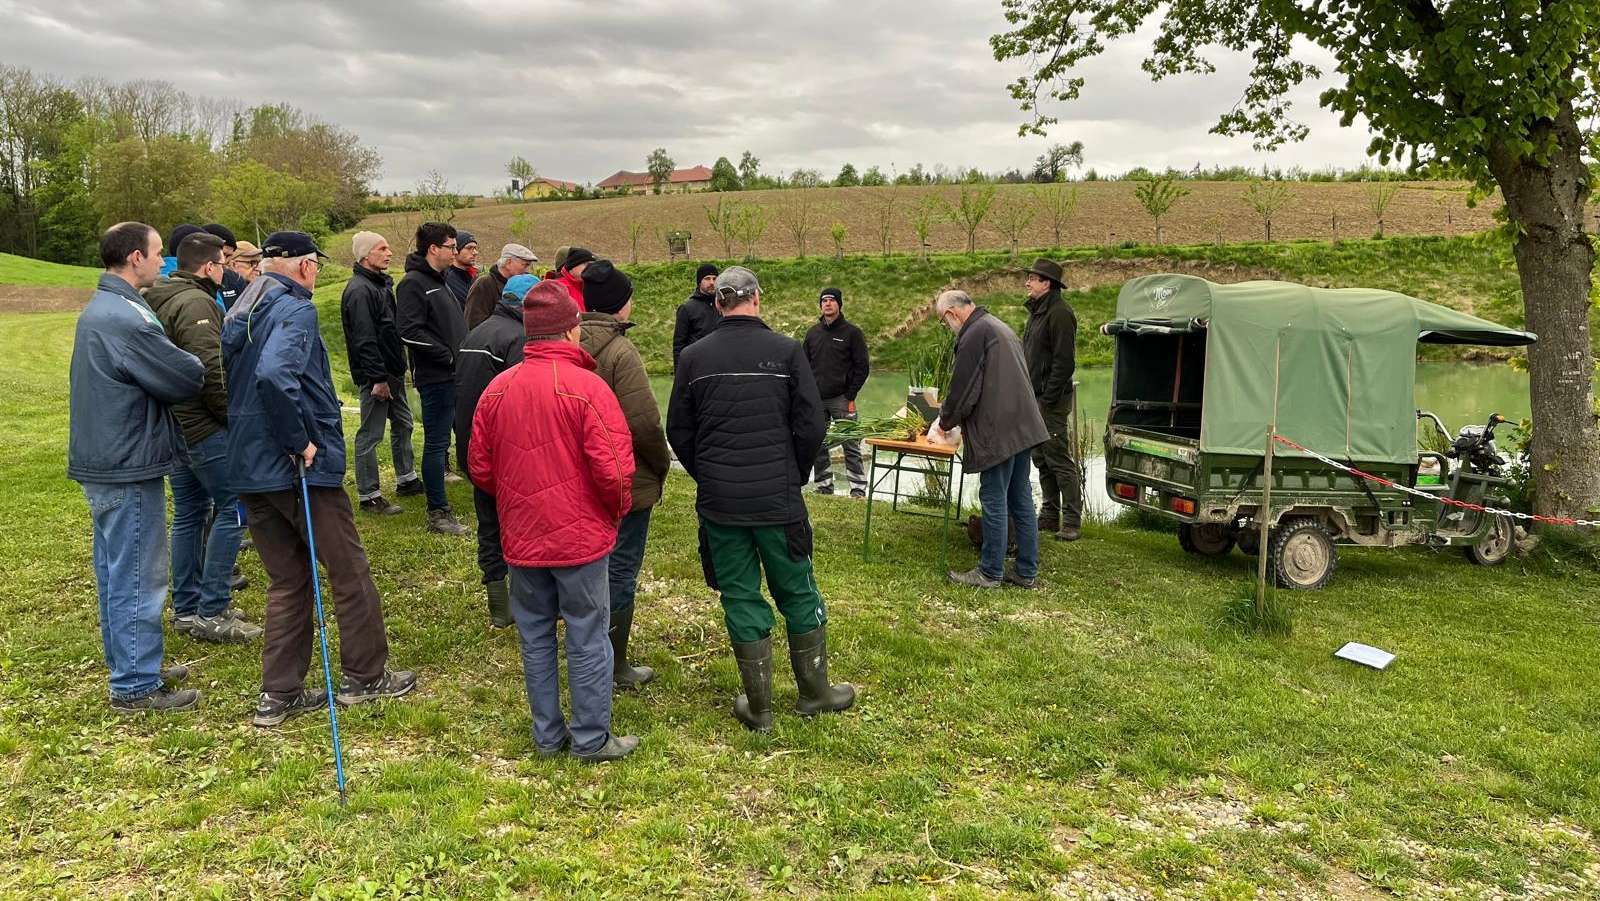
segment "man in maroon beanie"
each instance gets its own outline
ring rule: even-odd
[[[613,736],[610,729],[614,653],[609,639],[609,556],[617,538],[617,525],[631,508],[630,485],[635,467],[629,425],[612,391],[595,371],[595,360],[580,347],[580,311],[563,284],[543,280],[524,297],[523,321],[527,337],[523,362],[494,377],[481,397],[474,418],[468,458],[473,484],[493,497],[501,526],[502,550],[510,570],[511,612],[519,633],[535,743],[541,756],[554,756],[566,751],[583,761],[602,762],[623,758],[639,745],[637,736]],[[570,729],[561,712],[556,633],[557,618],[565,624],[572,720]]]

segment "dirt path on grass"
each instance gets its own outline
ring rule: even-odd
[[[1160,273],[1177,273],[1195,275],[1223,284],[1262,279],[1277,279],[1282,277],[1272,269],[1231,264],[1215,264],[1205,261],[1161,258],[1071,260],[1062,264],[1066,292],[1083,291],[1110,285],[1118,285],[1138,276]],[[933,314],[934,297],[945,290],[962,290],[977,299],[989,294],[1012,292],[1021,295],[1024,267],[984,272],[954,280],[942,287],[895,325],[886,330],[881,337],[892,340],[905,337]]]
[[[74,312],[81,310],[92,293],[92,289],[73,287],[60,287],[0,285],[0,312],[9,313]]]

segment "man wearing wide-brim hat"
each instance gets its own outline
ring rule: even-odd
[[[1074,309],[1062,299],[1063,269],[1056,261],[1039,257],[1026,272],[1025,285],[1029,315],[1022,337],[1030,381],[1050,438],[1032,450],[1032,463],[1039,473],[1043,499],[1039,512],[1039,530],[1055,532],[1057,540],[1074,541],[1079,537],[1082,511],[1082,485],[1080,469],[1072,447],[1071,418],[1074,402],[1075,349],[1077,321]]]

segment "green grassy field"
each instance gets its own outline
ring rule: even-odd
[[[818,580],[830,607],[834,675],[859,685],[859,707],[845,715],[804,722],[784,712],[771,736],[747,734],[727,712],[738,685],[714,596],[699,582],[690,480],[677,472],[656,515],[641,583],[635,650],[661,677],[616,703],[616,728],[643,736],[641,752],[601,769],[533,756],[515,636],[486,630],[472,542],[426,534],[420,503],[398,518],[360,521],[388,616],[394,664],[420,670],[422,686],[410,700],[352,709],[341,716],[352,782],[350,807],[337,807],[325,721],[308,716],[271,731],[247,724],[259,679],[259,647],[210,646],[171,636],[168,657],[191,664],[203,707],[187,717],[121,719],[108,710],[98,639],[86,503],[63,474],[72,314],[0,315],[0,422],[12,448],[0,521],[0,745],[0,816],[10,852],[0,858],[0,896],[11,898],[823,897],[1490,897],[1600,894],[1600,717],[1592,698],[1600,672],[1600,576],[1542,557],[1479,570],[1453,552],[1348,551],[1329,590],[1291,597],[1296,629],[1285,639],[1249,638],[1223,625],[1222,607],[1251,584],[1251,559],[1193,560],[1165,533],[1094,524],[1077,545],[1046,544],[1042,590],[986,593],[947,585],[937,570],[937,525],[904,516],[874,517],[875,562],[861,562],[861,505],[843,498],[815,500]],[[1455,280],[1460,261],[1495,252],[1451,243],[1398,245],[1351,263],[1347,249],[1289,246],[1266,265],[1306,273],[1382,272],[1406,259],[1415,279]],[[815,277],[843,284],[850,313],[884,328],[934,280],[972,274],[909,275],[880,311],[855,306],[847,271],[812,272],[810,262],[767,265],[787,329]],[[685,267],[639,268],[640,287],[663,309],[689,286]],[[1368,641],[1400,655],[1381,675],[1331,659],[1345,640]],[[249,554],[242,609],[259,621],[264,573]],[[332,281],[318,295],[343,382]],[[1179,250],[1224,266],[1256,250]],[[786,662],[775,673],[781,712],[794,698]],[[887,273],[862,268],[859,295],[870,298]],[[456,508],[471,511],[466,485],[454,485]],[[659,362],[662,338],[637,328]],[[966,546],[952,547],[952,563],[971,565]]]
[[[98,280],[100,270],[47,262],[0,252],[0,285],[30,285],[64,287],[83,287],[92,289]]]

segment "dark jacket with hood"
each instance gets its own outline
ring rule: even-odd
[[[1020,340],[1006,324],[979,305],[958,334],[948,396],[943,400],[939,424],[946,432],[958,426],[963,427],[964,469],[979,473],[1046,441],[1050,436],[1036,405]]]
[[[160,279],[145,292],[145,298],[158,317],[172,342],[197,357],[205,368],[204,386],[199,397],[174,405],[173,409],[188,447],[194,447],[227,426],[228,401],[221,347],[221,322],[223,314],[216,301],[217,286],[209,280],[184,270],[177,270],[169,277]]]
[[[827,422],[812,372],[799,342],[771,331],[758,317],[737,315],[724,318],[714,332],[684,350],[676,370],[667,423],[668,439],[681,464],[697,483],[697,513],[708,521],[729,526],[772,526],[808,522],[802,491],[825,436]]]
[[[625,334],[635,323],[622,321],[610,314],[589,311],[581,315],[581,345],[596,361],[596,371],[616,395],[631,432],[635,469],[632,481],[632,511],[647,509],[659,502],[671,459],[658,408],[641,355]]]
[[[491,265],[486,272],[474,281],[468,293],[464,311],[465,324],[469,331],[475,328],[492,314],[495,307],[499,302],[508,280],[500,271],[498,265]]]
[[[463,312],[472,286],[477,276],[476,271],[462,268],[452,264],[444,271],[444,281]]]
[[[406,356],[396,323],[396,305],[393,279],[385,272],[376,272],[358,263],[353,265],[353,275],[346,284],[341,297],[341,315],[350,372],[357,387],[369,388],[377,383],[403,379],[407,366]]]
[[[230,390],[228,442],[229,487],[242,494],[295,490],[299,481],[294,457],[310,442],[318,448],[305,480],[314,487],[341,488],[347,459],[341,411],[311,292],[284,276],[265,272],[244,292],[223,321],[222,345]]]
[[[697,291],[678,306],[673,339],[673,360],[675,368],[684,349],[716,328],[722,317],[716,306],[714,295]]]
[[[77,321],[70,370],[70,406],[67,477],[79,482],[123,484],[165,477],[188,463],[188,454],[171,405],[197,397],[206,373],[199,359],[170,342],[157,316],[128,282],[107,272]]]
[[[1062,298],[1058,288],[1036,299],[1026,301],[1029,316],[1024,328],[1023,342],[1031,385],[1039,402],[1047,408],[1056,407],[1071,395],[1075,364],[1075,347],[1077,322],[1074,310]]]
[[[406,256],[404,276],[396,289],[397,312],[396,319],[399,335],[409,352],[414,382],[418,387],[453,381],[458,352],[467,332],[461,306],[445,283],[444,275],[434,270],[427,262],[425,255],[414,252]]]
[[[804,343],[806,354],[814,374],[820,396],[825,399],[840,397],[853,401],[867,380],[869,372],[869,358],[867,344],[860,328],[848,322],[842,313],[831,324],[822,319],[807,332]]]
[[[458,462],[463,473],[468,471],[469,448],[475,411],[483,392],[495,377],[523,360],[523,348],[526,342],[521,301],[501,295],[488,318],[470,331],[462,345],[455,374],[456,396],[454,429]]]

